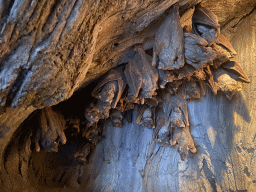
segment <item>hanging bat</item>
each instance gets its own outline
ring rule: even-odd
[[[121,97],[125,87],[125,82],[123,81],[123,77],[122,73],[117,70],[113,69],[111,69],[103,78],[100,82],[94,89],[92,92],[92,96],[102,101],[103,102],[107,103],[112,107],[110,108],[115,108],[118,102]]]
[[[186,91],[185,91],[186,93],[185,98],[188,99],[200,99],[205,93],[202,83],[204,82],[200,81],[202,82],[198,82],[191,80],[193,81],[190,81],[186,82],[186,89],[185,87]]]
[[[170,83],[168,83],[165,87],[165,89],[160,89],[159,95],[160,97],[158,98],[162,101],[166,101],[170,99],[169,98],[173,95],[177,94],[177,93],[180,89],[181,86],[183,82],[182,80],[177,80],[175,81],[174,81]]]
[[[182,162],[183,161],[186,159],[186,155],[187,157],[189,151],[192,153],[196,153],[197,151],[196,147],[195,146],[194,141],[192,137],[188,126],[187,126],[183,128],[175,128],[173,131],[173,136],[171,140],[170,141],[171,146],[176,145],[178,149],[178,151],[181,157]]]
[[[87,161],[87,157],[90,153],[90,149],[91,145],[90,143],[85,143],[81,144],[78,146],[76,151],[74,155],[73,156],[79,164],[84,165],[85,165],[85,164]]]
[[[178,69],[184,66],[185,61],[184,60],[184,40],[182,27],[181,27],[179,19],[179,6],[177,2],[176,4],[172,5],[169,11],[168,15],[157,31],[155,36],[155,40],[153,48],[153,55],[152,66],[156,66],[157,62],[157,58],[159,59],[159,63],[158,67],[159,69],[168,70]]]
[[[198,4],[195,8],[194,15],[193,13],[192,20],[192,29],[195,34],[203,38],[207,41],[209,46],[210,46],[215,42],[216,42],[220,33],[220,25],[219,25],[217,16],[212,12],[208,9],[199,5]]]
[[[151,98],[153,94],[154,95],[157,88],[158,73],[156,69],[151,65],[151,57],[145,53],[143,49],[142,48],[138,48],[136,54],[132,60],[126,65],[124,72],[128,86],[128,92],[126,100],[129,102],[136,100],[138,98]]]
[[[171,96],[164,106],[164,111],[166,118],[166,122],[169,126],[171,128],[180,127],[180,128],[184,127],[189,126],[188,112],[185,100],[183,99],[179,96],[175,95],[176,96]]]
[[[250,81],[249,79],[240,66],[237,62],[233,61],[228,61],[221,65],[221,67],[215,70],[211,71],[209,65],[207,70],[205,70],[208,74],[210,78],[208,80],[210,86],[215,94],[217,94],[218,89],[219,90],[223,92],[228,100],[231,100],[233,97],[238,91],[238,81],[249,83]]]
[[[42,149],[46,151],[50,151],[57,152],[58,150],[58,139],[63,144],[67,143],[66,142],[66,137],[64,133],[65,125],[65,121],[63,116],[53,111],[51,107],[44,107],[39,113],[39,121],[38,123],[39,127],[36,133],[35,140],[35,148],[38,153],[41,149]]]
[[[142,105],[141,107],[141,104],[138,108],[137,113],[136,123],[138,124],[142,124],[142,125],[147,127],[150,128],[155,128],[155,108],[150,108],[146,105]]]
[[[109,112],[111,108],[111,107],[109,102],[104,102],[100,100],[96,101],[95,101],[91,103],[90,104],[90,105],[85,108],[85,118],[86,118],[88,122],[88,126],[92,126],[93,124],[98,122],[101,119],[105,119],[109,117]]]
[[[120,110],[116,109],[113,109],[110,114],[110,118],[111,124],[113,127],[122,127],[123,125],[123,115]]]
[[[207,64],[208,64],[212,63],[215,58],[217,58],[218,54],[210,47],[206,47],[208,44],[206,40],[201,37],[194,34],[188,33],[184,33],[185,41],[185,55],[186,63],[194,67],[195,69],[199,71],[200,70]]]
[[[172,139],[170,139],[170,143],[172,146],[175,145],[178,147],[178,151],[180,154],[182,160],[185,160],[189,150],[193,153],[196,153],[196,150],[193,139],[190,133],[189,128],[188,112],[185,100],[181,98],[182,97],[176,95],[171,97],[170,98],[166,103],[164,108],[163,108],[165,115],[165,123],[172,131],[172,135],[173,133]]]
[[[217,83],[219,87],[219,90],[223,92],[228,100],[231,100],[233,97],[238,91],[238,83],[235,79],[231,78],[229,74],[224,70],[222,69],[217,69],[219,70],[215,70],[213,74],[214,76],[214,78]]]
[[[156,142],[162,144],[168,145],[170,141],[171,131],[166,123],[165,119],[165,115],[162,109],[162,107],[159,107],[157,112],[156,123],[156,127],[153,132],[153,133],[155,136]]]
[[[80,118],[76,117],[69,117],[66,121],[66,126],[65,133],[68,139],[69,141],[69,139],[73,140],[73,139],[77,138],[77,137],[80,132]]]
[[[112,108],[116,108],[117,104],[119,101],[126,85],[123,79],[124,78],[122,72],[119,71],[122,69],[111,69],[103,78],[97,86],[96,86],[92,92],[92,96],[96,98],[97,100],[92,102],[85,110],[85,116],[89,123],[88,126],[90,126],[94,123],[98,122],[101,119],[105,119],[109,117],[109,110]]]
[[[98,142],[103,138],[102,136],[102,132],[101,127],[96,124],[98,123],[94,123],[92,126],[88,127],[88,125],[84,130],[83,128],[82,137],[84,137],[93,144],[96,145],[97,145]]]
[[[245,82],[246,83],[250,83],[250,81],[248,77],[241,67],[238,62],[234,61],[228,61],[221,65],[222,68],[227,71],[230,76],[237,81]]]
[[[146,98],[145,100],[145,104],[151,108],[153,108],[157,106],[159,104],[158,99],[156,96],[151,97],[153,98]]]
[[[159,87],[162,89],[164,89],[166,84],[170,82],[174,82],[172,81],[177,80],[177,75],[173,72],[175,71],[164,70],[160,69],[158,70],[159,76]]]

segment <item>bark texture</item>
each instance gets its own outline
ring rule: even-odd
[[[243,90],[230,103],[221,95],[214,96],[208,91],[201,101],[192,101],[187,103],[190,117],[190,127],[198,152],[183,162],[175,149],[154,143],[154,130],[135,124],[135,116],[132,123],[125,121],[123,128],[113,128],[106,123],[104,130],[105,138],[96,146],[96,150],[85,166],[75,163],[70,155],[78,146],[74,143],[69,143],[62,148],[59,153],[31,152],[31,131],[37,128],[25,123],[32,118],[30,114],[36,109],[57,104],[71,97],[72,94],[117,65],[128,62],[134,55],[134,47],[140,45],[144,50],[152,48],[155,33],[168,13],[168,9],[178,0],[140,1],[96,1],[74,0],[53,1],[41,0],[1,0],[0,4],[1,28],[0,41],[1,45],[0,52],[1,65],[0,72],[0,102],[1,106],[0,125],[0,191],[146,191],[235,191],[244,190],[253,191],[256,187],[256,162],[254,121],[255,95],[254,64],[256,60],[256,13],[255,8],[256,4],[254,0],[211,1],[185,0],[180,0],[181,25],[189,23],[191,16],[191,10],[197,3],[201,2],[202,6],[209,8],[218,16],[221,27],[221,31],[231,42],[237,52],[237,58],[252,83],[243,86]]]

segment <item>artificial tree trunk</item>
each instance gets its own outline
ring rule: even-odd
[[[255,161],[254,100],[254,76],[255,70],[252,66],[255,62],[255,22],[256,16],[254,0],[238,1],[199,1],[187,0],[179,1],[180,5],[181,25],[188,23],[192,13],[192,8],[199,2],[210,9],[218,16],[221,27],[221,31],[231,42],[237,52],[237,58],[251,81],[250,85],[242,85],[243,89],[233,100],[229,101],[219,94],[215,96],[208,91],[200,101],[191,101],[187,102],[190,118],[190,129],[198,150],[196,154],[188,156],[187,161],[181,161],[175,147],[163,146],[154,143],[152,139],[153,130],[137,125],[135,121],[128,123],[125,119],[123,128],[112,128],[106,120],[103,133],[105,137],[97,146],[86,165],[77,165],[64,153],[78,147],[74,144],[64,146],[59,153],[34,152],[31,134],[38,128],[29,120],[34,118],[32,112],[38,109],[59,104],[62,112],[72,109],[76,115],[80,110],[78,106],[69,106],[75,103],[68,101],[73,94],[79,94],[77,104],[86,102],[87,98],[83,98],[83,89],[87,89],[88,84],[99,77],[110,69],[126,62],[134,55],[134,47],[141,45],[144,50],[152,48],[155,33],[167,14],[167,10],[177,1],[85,1],[81,0],[49,1],[11,0],[9,1],[0,1],[1,27],[1,45],[0,100],[1,104],[0,129],[0,187],[1,191],[162,191],[254,191],[256,179]],[[62,163],[63,158],[67,158],[66,162]]]

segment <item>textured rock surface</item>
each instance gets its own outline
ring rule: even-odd
[[[0,37],[1,42],[0,57],[1,61],[0,80],[0,101],[1,105],[0,128],[0,191],[11,191],[75,191],[144,191],[234,191],[243,190],[254,191],[256,180],[255,123],[255,92],[255,46],[256,22],[255,1],[224,0],[202,1],[202,5],[211,9],[218,16],[223,34],[230,39],[237,53],[237,58],[251,81],[250,85],[243,85],[243,92],[230,102],[220,95],[216,97],[209,93],[199,102],[189,102],[188,106],[191,125],[191,132],[198,149],[197,155],[190,155],[187,161],[182,162],[177,151],[173,148],[157,146],[153,149],[149,148],[153,133],[151,129],[145,128],[125,122],[125,127],[121,129],[107,126],[105,130],[106,139],[98,145],[94,155],[85,167],[74,165],[53,166],[57,155],[40,153],[31,156],[30,144],[24,142],[28,136],[26,130],[16,131],[19,126],[35,108],[56,104],[70,97],[76,90],[120,63],[128,61],[134,45],[143,43],[144,48],[150,48],[153,44],[152,38],[165,16],[165,11],[177,0],[169,1],[97,1],[71,0],[57,1],[17,0],[7,1],[1,0],[0,5],[1,22],[0,27],[2,31]],[[66,188],[62,183],[59,187],[54,185],[44,176],[40,176],[41,172],[37,170],[32,170],[31,161],[40,164],[39,169],[56,177],[56,181],[64,182],[72,177]],[[182,13],[193,7],[199,0],[180,1]],[[34,171],[38,178],[45,181],[37,182],[33,176]],[[69,146],[71,150],[78,147],[74,144]],[[21,135],[20,140],[15,140],[15,135]],[[44,188],[46,182],[50,188]],[[68,185],[75,188],[68,190]]]
[[[255,143],[252,140],[247,148],[242,139],[247,133],[243,131],[245,124],[253,124],[243,97],[240,95],[230,103],[221,95],[215,96],[208,91],[205,97],[199,102],[188,102],[188,106],[191,124],[190,128],[198,151],[196,154],[190,154],[186,160],[182,161],[175,147],[163,146],[152,143],[153,130],[138,125],[125,123],[122,129],[109,126],[105,127],[105,134],[106,138],[98,145],[94,155],[86,169],[85,177],[88,178],[88,185],[85,189],[89,191],[98,191],[103,188],[106,191],[229,191],[246,190],[251,191],[256,187],[253,181],[254,167],[251,163],[256,160],[253,156]],[[253,140],[255,134],[255,130],[250,130],[249,132]]]
[[[255,163],[256,159],[255,152],[255,112],[254,91],[255,83],[254,76],[255,72],[253,64],[256,62],[255,58],[255,38],[256,30],[255,26],[256,12],[255,10],[237,26],[236,33],[230,34],[232,43],[238,53],[237,59],[242,65],[251,80],[251,84],[243,86],[244,91],[238,94],[232,101],[228,102],[223,95],[213,96],[209,90],[200,102],[188,102],[188,106],[191,126],[191,132],[198,150],[197,154],[188,156],[187,161],[181,161],[179,154],[175,149],[168,146],[161,146],[157,144],[153,147],[152,140],[153,130],[138,125],[134,123],[130,124],[125,122],[123,129],[106,126],[105,131],[106,138],[98,145],[90,164],[86,167],[87,171],[88,185],[86,189],[90,191],[98,191],[104,188],[104,191],[240,191],[254,191],[256,184],[255,176],[256,174]]]

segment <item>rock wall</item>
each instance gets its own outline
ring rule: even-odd
[[[136,124],[134,120],[132,123],[125,122],[123,128],[115,128],[107,124],[103,132],[106,138],[99,143],[93,156],[86,168],[87,186],[84,188],[89,191],[164,191],[254,191],[256,187],[256,183],[255,176],[256,172],[255,165],[256,158],[255,153],[255,139],[256,135],[255,124],[255,84],[254,77],[256,72],[253,66],[256,58],[255,41],[255,32],[256,11],[254,10],[237,24],[234,30],[229,35],[232,43],[238,54],[237,59],[241,64],[250,78],[251,84],[242,84],[243,90],[232,101],[228,101],[223,95],[219,94],[215,96],[208,90],[205,97],[200,101],[191,101],[187,103],[189,112],[191,127],[191,132],[196,144],[198,151],[195,155],[190,154],[187,160],[181,161],[180,157],[175,147],[156,144],[152,141],[154,130]]]
[[[71,191],[209,191],[235,191],[244,190],[253,191],[256,182],[255,155],[254,110],[255,70],[253,66],[255,62],[255,28],[256,16],[254,0],[210,1],[185,0],[179,1],[182,6],[180,10],[181,15],[186,12],[189,19],[189,9],[199,2],[203,5],[213,10],[219,18],[222,31],[230,40],[238,54],[237,59],[251,80],[251,84],[241,85],[244,90],[229,103],[222,95],[212,96],[209,90],[201,101],[188,102],[188,106],[191,124],[191,131],[198,149],[197,154],[189,156],[185,162],[181,161],[176,149],[152,143],[153,130],[125,122],[125,126],[121,128],[114,128],[106,125],[104,132],[106,138],[99,143],[94,154],[87,165],[83,167],[66,168],[69,166],[47,168],[58,173],[59,179],[74,177],[76,181],[70,184],[71,189],[62,184],[58,186],[51,184],[47,186],[39,184],[33,180],[34,175],[26,174],[31,167],[21,166],[30,164],[30,160],[26,158],[31,155],[31,150],[27,156],[17,155],[28,153],[19,147],[22,142],[14,139],[15,135],[23,133],[18,128],[23,121],[37,108],[56,104],[70,97],[74,92],[111,68],[127,60],[132,51],[134,45],[147,41],[144,47],[152,47],[152,38],[157,28],[166,15],[165,11],[176,1],[85,1],[81,0],[47,1],[12,0],[14,1],[0,1],[1,26],[1,45],[0,56],[1,60],[0,83],[1,114],[0,119],[1,124],[0,129],[0,191],[48,191],[52,190]],[[41,160],[46,166],[54,161],[56,156],[49,157],[37,153],[33,158]],[[84,170],[80,174],[77,170]]]

